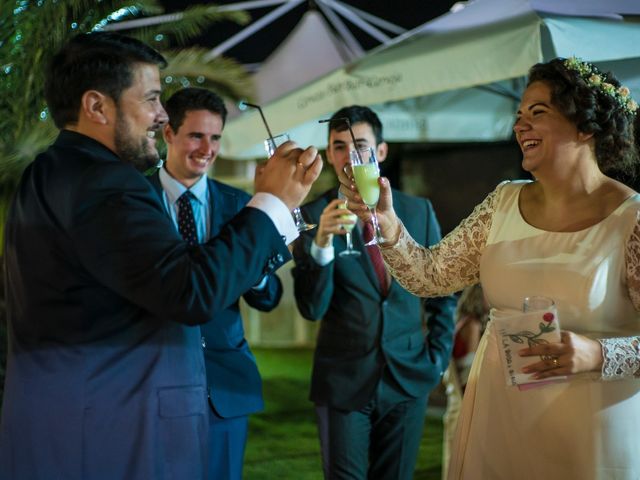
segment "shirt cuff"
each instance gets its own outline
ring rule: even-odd
[[[314,261],[321,267],[325,266],[334,260],[335,254],[333,245],[326,247],[320,247],[316,244],[314,239],[311,245],[310,250],[310,254]]]
[[[248,201],[247,206],[259,209],[269,216],[281,236],[287,245],[294,241],[299,235],[291,213],[285,203],[274,195],[266,192],[258,192]]]

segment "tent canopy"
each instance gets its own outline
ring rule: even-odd
[[[258,99],[261,104],[269,102],[344,65],[355,58],[333,34],[320,13],[314,10],[310,10],[304,14],[300,21],[291,33],[265,61],[260,69],[254,76]]]
[[[640,2],[616,0],[605,2],[593,0],[569,1],[553,0],[474,0],[461,10],[443,15],[403,35],[352,63],[331,72],[264,105],[263,109],[274,133],[287,131],[300,144],[326,145],[326,126],[317,125],[318,120],[349,104],[369,105],[381,115],[387,141],[491,141],[508,139],[511,133],[512,120],[528,69],[533,64],[559,56],[566,57],[574,55],[596,63],[604,70],[612,70],[632,91],[637,100],[640,96],[640,23],[622,15],[640,15]],[[263,156],[262,143],[266,133],[258,115],[248,112],[228,122],[223,139],[223,154],[230,157],[243,158]]]

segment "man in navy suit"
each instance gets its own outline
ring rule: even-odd
[[[303,316],[310,320],[322,319],[315,352],[310,397],[316,408],[325,477],[332,480],[345,479],[407,480],[412,478],[423,428],[428,394],[438,383],[448,363],[452,345],[454,298],[447,297],[423,301],[407,292],[386,273],[377,246],[365,247],[367,225],[356,225],[353,234],[354,248],[362,253],[359,257],[339,255],[346,249],[344,237],[345,210],[337,208],[345,203],[338,195],[337,189],[332,189],[302,208],[306,218],[318,224],[317,231],[302,235],[294,246],[295,267],[293,272],[296,301]],[[344,118],[350,120],[357,148],[373,147],[380,163],[385,160],[388,148],[382,137],[382,126],[376,114],[367,107],[351,106],[340,110],[333,115],[330,125],[327,157],[337,174],[349,161],[349,151],[355,148]],[[394,208],[415,240],[427,246],[440,240],[440,229],[430,202],[426,199],[410,196],[394,190]]]
[[[166,62],[159,53],[137,40],[105,31],[75,36],[52,59],[45,78],[45,92],[50,115],[61,131],[56,141],[25,170],[8,215],[5,246],[9,351],[0,433],[0,480],[206,479],[209,419],[206,376],[199,325],[210,321],[235,304],[238,298],[289,257],[287,243],[298,235],[289,210],[301,202],[322,168],[315,149],[300,150],[291,141],[280,147],[255,177],[256,195],[206,243],[191,245],[177,233],[157,192],[139,171],[158,162],[154,138],[168,118],[160,102],[160,67]],[[228,334],[222,326],[211,322],[220,337]]]
[[[244,207],[251,197],[245,192],[207,177],[207,172],[216,160],[227,113],[223,100],[216,93],[200,88],[186,88],[175,93],[164,105],[170,120],[164,127],[164,136],[167,147],[167,155],[163,167],[149,178],[162,197],[162,201],[177,229],[180,216],[180,197],[187,195],[193,211],[197,242],[202,243],[217,235],[222,227]],[[245,338],[238,300],[201,327],[210,406],[209,480],[240,480],[248,427],[248,415],[263,409],[261,380],[254,357]],[[257,285],[245,292],[243,297],[249,305],[263,311],[269,311],[277,305],[282,294],[282,284],[275,274],[266,274]]]

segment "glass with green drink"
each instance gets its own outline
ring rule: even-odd
[[[380,191],[378,180],[380,175],[379,170],[379,166],[374,148],[370,147],[366,147],[350,151],[350,160],[352,173],[358,192],[369,209],[372,215],[372,221],[374,233],[372,240],[365,244],[366,246],[381,244],[385,242],[380,230],[375,209],[379,199]]]
[[[339,257],[360,256],[361,253],[353,248],[352,239],[352,233],[355,223],[344,223],[341,226],[344,231],[345,229],[346,245],[346,249],[338,253]],[[347,210],[348,213],[339,217],[342,219],[352,220],[354,222],[357,220],[357,216],[353,214]],[[338,209],[347,209],[346,201],[338,205]]]

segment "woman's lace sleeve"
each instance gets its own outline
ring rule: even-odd
[[[640,336],[599,339],[602,347],[603,356],[602,379],[607,380],[613,380],[640,377]],[[636,220],[635,226],[631,235],[627,241],[625,253],[627,282],[629,295],[636,310],[640,312],[640,220]]]
[[[402,224],[399,239],[395,245],[381,248],[382,255],[390,272],[406,290],[416,295],[425,297],[440,296],[454,292],[479,281],[479,262],[490,230],[497,197],[500,187],[497,187],[481,204],[477,205],[471,214],[437,244],[429,248],[420,245],[413,239]]]

